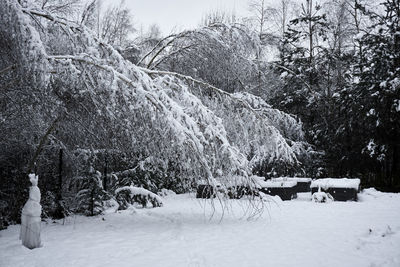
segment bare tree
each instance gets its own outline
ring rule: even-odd
[[[209,26],[215,24],[222,24],[220,23],[233,24],[237,22],[236,14],[232,13],[230,14],[227,12],[219,10],[214,10],[204,15],[200,24],[200,26]]]
[[[100,14],[100,1],[96,0],[92,0],[91,2],[85,3],[87,4],[83,7],[82,12],[80,16],[79,23],[84,25],[90,29],[94,30],[97,32],[99,32],[98,28],[99,24]]]
[[[132,20],[132,16],[129,9],[125,6],[125,2],[122,0],[117,6],[111,7],[106,10],[100,22],[99,33],[100,37],[106,42],[112,45],[122,47],[129,45],[131,35],[136,31],[133,24]]]
[[[290,19],[290,11],[292,8],[292,2],[289,0],[283,0],[279,1],[278,5],[271,5],[271,3],[265,0],[254,0],[249,3],[249,8],[252,15],[247,19],[253,29],[254,33],[258,36],[258,46],[255,59],[258,71],[257,84],[257,95],[266,95],[262,91],[264,81],[262,80],[263,73],[267,71],[266,63],[268,54],[267,52],[271,53],[278,45],[283,38],[286,27]]]

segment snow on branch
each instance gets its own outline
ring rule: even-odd
[[[191,77],[177,73],[164,71],[157,71],[141,69],[149,74],[166,75],[160,78],[160,82],[170,85],[174,79],[167,77],[174,76],[177,81],[184,80],[189,84],[194,83],[201,87],[210,89],[224,98],[220,101],[210,100],[208,96],[203,96],[197,92],[201,91],[192,88],[191,91],[197,95],[206,106],[215,112],[221,118],[226,130],[229,141],[239,148],[240,151],[245,154],[250,161],[250,167],[266,162],[271,165],[280,162],[293,166],[300,165],[297,156],[305,152],[302,147],[304,136],[301,123],[293,117],[276,109],[271,108],[265,101],[260,98],[248,93],[239,93],[231,94],[205,82],[197,80]],[[237,105],[241,106],[239,110],[235,106]]]

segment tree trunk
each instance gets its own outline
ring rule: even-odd
[[[108,156],[106,151],[105,156],[105,162],[104,171],[103,186],[103,190],[106,191],[107,191],[107,185],[108,181],[107,177],[108,171]]]
[[[309,67],[311,70],[309,73],[309,84],[312,88],[313,84],[313,77],[312,77],[314,72],[313,59],[313,35],[312,12],[312,0],[307,0],[307,14],[308,18],[309,44]]]
[[[57,206],[53,216],[56,219],[61,219],[65,217],[64,210],[62,203],[62,184],[63,158],[63,149],[61,149],[59,150],[59,154],[58,171],[59,169],[58,178],[57,190],[56,199],[56,204]]]
[[[90,215],[93,216],[94,216],[94,210],[95,202],[94,204],[95,200],[94,198],[95,192],[95,186],[94,184],[95,182],[92,178],[92,189],[90,195],[90,205],[89,207],[90,211]]]
[[[400,188],[400,146],[399,144],[395,144],[393,148],[393,154],[392,158],[393,162],[392,161],[391,178],[391,184],[392,182],[391,188],[399,190]]]

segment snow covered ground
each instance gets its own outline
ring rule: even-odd
[[[75,216],[56,223],[42,223],[42,240],[44,244],[42,248],[31,250],[22,247],[18,238],[19,226],[12,226],[0,233],[0,267],[33,266],[41,267],[84,266],[164,266],[308,266],[352,266],[400,266],[400,194],[388,194],[369,189],[359,195],[360,202],[345,202],[315,203],[310,201],[311,196],[307,193],[300,194],[297,200],[283,202],[275,199],[275,203],[270,203],[261,217],[255,220],[248,220],[242,217],[243,201],[239,200],[230,201],[231,210],[220,222],[220,212],[215,213],[213,219],[209,217],[209,207],[204,209],[204,201],[200,202],[191,195],[180,195],[165,197],[164,207],[152,209],[139,209],[107,214],[103,216],[91,217]]]

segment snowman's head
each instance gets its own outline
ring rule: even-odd
[[[38,182],[38,176],[32,173],[28,175],[31,183],[32,183],[32,186],[37,186]]]

